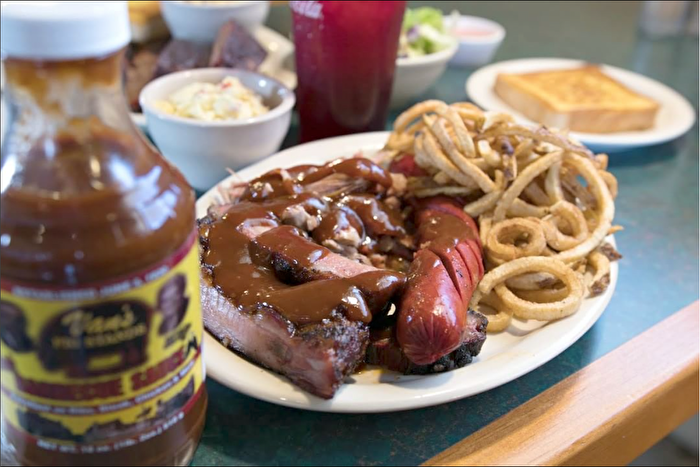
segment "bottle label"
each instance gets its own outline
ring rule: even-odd
[[[199,294],[199,271],[198,248],[194,233],[178,252],[160,264],[134,275],[110,282],[72,288],[37,287],[4,280],[0,281],[0,363],[2,410],[7,433],[45,449],[66,453],[97,453],[108,452],[131,446],[159,435],[180,421],[201,395],[205,377],[200,355],[203,330]]]

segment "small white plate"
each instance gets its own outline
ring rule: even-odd
[[[611,284],[604,294],[596,298],[585,300],[578,312],[564,319],[544,325],[536,321],[516,322],[505,332],[488,336],[480,354],[469,366],[450,372],[427,376],[405,375],[381,370],[370,370],[354,376],[340,388],[332,400],[324,400],[311,395],[293,385],[285,378],[249,362],[222,345],[209,334],[205,332],[204,349],[207,375],[224,385],[255,398],[286,406],[316,411],[365,413],[370,412],[386,412],[419,408],[452,401],[477,394],[507,383],[539,367],[559,354],[578,340],[599,318],[612,296],[618,276],[618,265],[613,263],[611,269]],[[381,149],[389,136],[389,132],[375,132],[327,139],[298,146],[285,150],[238,173],[239,177],[249,180],[275,168],[306,164],[320,164],[339,157],[349,157],[361,150],[368,155]],[[219,197],[215,186],[197,201],[197,216],[205,216],[207,208]],[[219,183],[224,186],[236,181],[233,176]]]
[[[639,147],[657,144],[672,140],[686,133],[695,122],[695,112],[691,104],[680,94],[664,84],[639,74],[609,65],[601,65],[603,71],[629,88],[658,102],[661,106],[656,117],[655,126],[649,130],[622,132],[606,134],[571,132],[571,135],[592,149],[601,152],[614,152]],[[522,73],[554,69],[576,68],[585,65],[584,61],[567,59],[545,58],[531,58],[499,62],[482,68],[471,75],[466,83],[467,93],[474,103],[487,110],[505,111],[514,114],[517,120],[523,123],[535,123],[513,109],[495,93],[494,87],[498,73]]]
[[[279,33],[265,26],[260,26],[253,31],[253,35],[260,45],[266,50],[268,54],[266,58],[256,71],[269,76],[277,80],[291,90],[295,89],[297,85],[297,76],[295,72],[288,67],[288,61],[293,58],[294,46],[291,41]],[[145,116],[141,113],[132,112],[131,115],[133,122],[143,130],[146,128],[146,121]]]

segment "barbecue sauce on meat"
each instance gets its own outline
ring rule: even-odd
[[[318,226],[313,232],[313,239],[320,244],[327,240],[333,240],[339,243],[353,244],[352,240],[356,239],[360,244],[365,237],[365,229],[362,220],[355,211],[345,206],[338,206],[323,217]],[[355,234],[351,233],[354,229]]]
[[[264,266],[268,265],[275,260],[274,255],[276,254],[286,258],[292,258],[295,266],[299,268],[313,268],[315,263],[331,254],[329,250],[313,242],[298,243],[289,241],[299,234],[296,228],[291,226],[280,226],[279,228],[265,232],[254,239],[249,247],[253,257],[253,261]],[[273,252],[271,255],[267,252]]]
[[[385,236],[396,238],[406,237],[407,233],[403,218],[399,210],[386,204],[378,195],[368,194],[344,194],[342,189],[325,198],[331,206],[330,212],[321,213],[317,211],[319,222],[312,234],[315,241],[319,243],[332,240],[341,245],[357,247],[356,242],[362,243],[362,251],[368,253],[389,253],[379,247],[380,237]],[[304,188],[312,184],[323,183],[324,179],[339,174],[353,179],[376,184],[384,188],[391,188],[392,182],[390,174],[370,160],[359,158],[334,161],[323,166],[301,165],[286,169],[275,169],[266,173],[250,182],[241,199],[246,201],[267,202],[277,199],[292,199],[296,196],[315,196],[311,193],[303,193]],[[400,256],[406,256],[403,250]]]
[[[257,201],[298,194],[303,190],[296,176],[289,171],[287,173],[290,177],[284,176],[280,170],[274,170],[250,182],[242,199],[250,201]]]
[[[368,323],[372,320],[370,296],[380,293],[403,279],[399,274],[380,270],[363,273],[349,278],[318,280],[299,285],[290,285],[278,279],[273,268],[269,266],[267,259],[255,254],[251,247],[254,241],[261,241],[269,250],[282,252],[287,256],[292,257],[299,267],[312,268],[316,262],[330,254],[326,248],[310,243],[307,248],[288,250],[284,235],[270,235],[260,234],[261,239],[252,241],[241,232],[241,226],[252,227],[258,226],[270,228],[276,225],[276,216],[268,209],[269,205],[257,205],[253,203],[243,203],[235,206],[219,220],[201,226],[200,233],[206,246],[202,259],[202,263],[214,286],[224,295],[232,299],[240,308],[252,312],[265,307],[270,307],[292,322],[299,325],[318,322],[330,318],[337,312],[342,312],[348,319]],[[296,230],[290,226],[284,226],[280,229]]]
[[[394,236],[401,236],[406,234],[403,220],[399,211],[392,208],[380,200],[371,195],[363,194],[361,195],[349,195],[344,197],[340,200],[340,204],[349,207],[359,216],[368,232],[372,236],[379,236],[383,235]]]
[[[279,197],[260,202],[243,201],[231,207],[221,218],[200,226],[200,234],[205,250],[202,256],[202,264],[214,287],[245,311],[253,312],[269,306],[296,325],[320,322],[342,312],[348,319],[367,323],[371,322],[375,298],[393,289],[404,280],[400,274],[383,270],[365,272],[352,277],[315,280],[298,285],[290,280],[283,281],[273,266],[276,254],[292,261],[295,268],[312,270],[318,262],[332,254],[326,247],[310,242],[293,242],[289,240],[301,235],[295,227],[278,225],[287,208],[308,205],[314,198],[312,194],[306,193]],[[320,238],[331,238],[338,229],[347,227],[364,230],[360,219],[351,209],[339,204],[328,213],[318,209],[314,210],[312,202],[309,214],[323,215],[321,222],[314,232]],[[265,183],[277,177],[279,173],[268,173],[256,180]],[[316,173],[308,167],[295,171],[295,176],[304,173]]]
[[[363,158],[352,158],[343,160],[337,160],[322,166],[302,165],[286,169],[275,169],[251,181],[243,197],[244,200],[257,201],[302,193],[304,186],[317,182],[333,174],[342,174],[352,178],[365,180],[387,188],[392,187],[392,180],[390,174],[375,163]]]
[[[451,214],[435,211],[430,211],[431,217],[422,221],[419,227],[418,235],[422,243],[431,242],[435,240],[442,242],[449,242],[449,246],[453,247],[467,239],[478,239],[471,229],[464,228],[464,222],[458,218]]]
[[[320,180],[332,174],[337,173],[344,174],[354,178],[361,178],[378,184],[388,188],[392,186],[392,179],[389,173],[376,164],[367,159],[359,158],[337,160],[332,162],[311,173],[309,173],[302,178],[302,184],[307,185]]]
[[[264,294],[262,298],[263,302],[279,311],[289,320],[300,325],[322,321],[329,318],[340,308],[348,319],[368,323],[372,320],[372,316],[367,303],[361,291],[355,284],[358,279],[334,279],[314,281],[294,287],[281,289]]]

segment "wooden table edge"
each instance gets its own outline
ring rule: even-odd
[[[609,353],[473,434],[429,460],[423,465],[626,465],[672,431],[698,411],[699,389],[698,300]]]

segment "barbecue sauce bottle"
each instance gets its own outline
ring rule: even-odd
[[[37,465],[136,465],[185,464],[190,461],[202,432],[207,401],[200,349],[202,338],[198,257],[195,229],[194,194],[181,174],[149,145],[131,123],[122,89],[122,65],[129,32],[126,2],[2,2],[1,45],[6,74],[4,94],[7,110],[2,150],[0,198],[0,329],[3,462]]]

